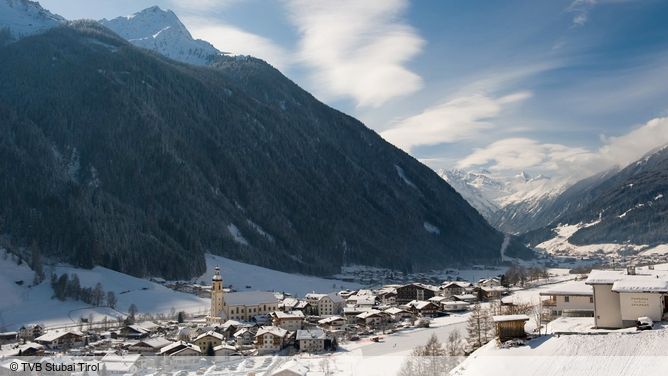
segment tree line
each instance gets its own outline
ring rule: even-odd
[[[74,273],[71,276],[66,273],[59,276],[54,273],[51,276],[51,286],[54,292],[54,297],[59,300],[63,301],[69,298],[95,306],[108,306],[115,309],[117,301],[114,291],[105,292],[101,283],[99,282],[93,287],[82,287],[78,275]]]

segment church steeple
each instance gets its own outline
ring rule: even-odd
[[[214,274],[212,278],[211,301],[210,316],[220,316],[223,309],[224,301],[223,282],[219,267],[215,267]]]

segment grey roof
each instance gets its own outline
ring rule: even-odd
[[[326,337],[325,332],[321,329],[308,329],[304,330],[298,330],[296,336],[296,340],[313,339],[320,339],[324,340]]]
[[[272,292],[258,291],[250,291],[246,292],[240,292],[228,293],[224,295],[224,300],[227,305],[243,305],[250,306],[248,305],[269,304],[277,304],[278,300]]]

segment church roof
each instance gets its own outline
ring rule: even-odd
[[[224,299],[225,303],[229,306],[240,305],[246,305],[246,306],[262,304],[277,304],[278,300],[272,292],[258,291],[249,291],[247,292],[240,292],[228,293],[224,295]]]

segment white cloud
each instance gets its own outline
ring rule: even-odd
[[[653,119],[624,135],[615,137],[602,137],[602,146],[595,150],[558,144],[543,143],[529,138],[510,138],[497,141],[483,148],[478,149],[457,163],[457,168],[470,168],[476,166],[483,166],[501,174],[513,174],[520,170],[532,170],[544,173],[551,173],[555,176],[565,178],[579,179],[615,166],[623,167],[637,160],[650,151],[668,144],[668,117]]]
[[[428,145],[465,140],[477,136],[480,132],[493,126],[490,120],[501,113],[505,106],[526,100],[532,96],[531,92],[521,91],[504,96],[495,98],[480,94],[459,97],[433,107],[427,108],[421,113],[402,120],[395,126],[381,133],[384,138],[395,145],[407,151],[418,145]]]
[[[271,40],[235,27],[214,22],[204,19],[196,17],[185,17],[183,21],[186,25],[194,37],[208,41],[221,51],[229,52],[233,54],[244,55],[251,55],[265,60],[281,71],[290,65],[291,61],[291,56],[288,51],[272,42]]]
[[[183,9],[189,11],[207,11],[223,9],[235,4],[239,2],[239,0],[169,0],[170,5],[175,8],[179,9]]]
[[[572,21],[572,25],[575,27],[583,26],[588,20],[588,14],[591,9],[598,3],[598,0],[574,0],[567,9],[567,11],[574,13]]]
[[[422,51],[425,42],[412,27],[402,20],[402,16],[407,7],[406,0],[361,1],[353,0],[336,1],[290,0],[287,3],[291,20],[297,28],[300,35],[298,56],[299,61],[312,69],[311,81],[313,90],[326,98],[351,97],[361,106],[378,107],[391,99],[413,93],[423,86],[422,79],[404,65]]]

